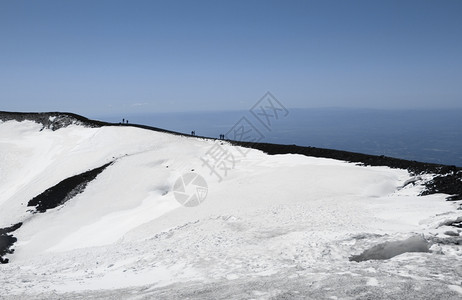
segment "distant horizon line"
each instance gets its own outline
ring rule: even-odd
[[[17,113],[66,113],[77,114],[85,117],[88,116],[91,118],[98,117],[124,115],[142,115],[165,114],[196,114],[219,113],[238,113],[248,111],[248,109],[225,109],[221,110],[215,109],[210,110],[168,111],[130,112],[122,112],[124,111],[107,113],[91,112],[83,112],[63,110],[52,110],[22,111],[4,110],[0,109],[0,112]],[[420,108],[382,108],[360,107],[324,106],[326,107],[288,107],[289,112],[292,111],[313,111],[320,110],[343,111],[366,111],[389,112],[407,112],[405,111],[414,112],[436,112],[458,111],[462,110],[462,107],[458,107],[432,108],[428,107]]]
[[[303,110],[308,111],[325,110],[338,111],[342,110],[345,111],[371,111],[394,112],[403,112],[407,111],[412,112],[450,111],[458,111],[462,110],[462,107],[444,108],[381,108],[359,107],[340,107],[342,106],[331,107],[325,106],[327,107],[286,107],[290,111],[301,111]],[[185,111],[187,110],[179,111],[160,111],[138,112],[119,112],[121,114],[130,115],[141,115],[164,114],[193,114],[216,113],[238,113],[250,110],[248,109],[225,109],[221,110],[215,109],[210,110],[193,110]],[[114,113],[91,113],[88,115],[99,116],[113,116],[120,114],[115,111]]]

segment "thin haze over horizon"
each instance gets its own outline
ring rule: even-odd
[[[112,1],[0,1],[0,110],[21,111],[68,111],[86,115],[161,112],[243,110],[252,106],[266,91],[270,91],[288,107],[310,108],[315,107],[341,107],[387,109],[405,109],[462,108],[462,2],[453,0],[436,1]]]

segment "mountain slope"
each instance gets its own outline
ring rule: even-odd
[[[122,297],[170,298],[179,297],[202,298],[258,298],[283,297],[298,298],[314,297],[399,297],[430,298],[435,294],[448,299],[460,297],[461,254],[459,230],[452,225],[462,221],[458,201],[444,201],[448,194],[419,195],[435,174],[422,174],[410,181],[417,173],[427,170],[458,175],[456,168],[410,162],[411,171],[383,166],[363,166],[338,160],[295,154],[280,154],[284,146],[257,144],[251,146],[275,154],[269,155],[259,150],[239,148],[246,143],[216,141],[130,126],[96,122],[72,115],[35,114],[8,116],[0,116],[0,229],[22,222],[22,226],[12,233],[18,240],[14,245],[15,253],[8,256],[10,264],[0,265],[5,298],[14,298],[25,293],[31,298]],[[67,179],[107,164],[110,164],[63,204],[40,213],[27,206],[30,200]],[[200,174],[207,182],[207,198],[196,207],[184,207],[176,200],[174,187],[177,180],[187,173]],[[221,180],[203,163],[218,148],[232,155],[234,165]],[[400,255],[393,257],[371,249],[380,243],[399,251],[395,245],[404,245]],[[349,258],[368,250],[385,259],[354,262]],[[421,235],[429,253],[418,253],[408,241]],[[325,154],[338,155],[342,153],[324,149]],[[371,156],[363,156],[374,164]],[[320,154],[322,149],[310,148]],[[345,160],[358,161],[345,156]]]

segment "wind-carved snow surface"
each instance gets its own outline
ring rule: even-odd
[[[375,246],[370,249],[368,249],[359,255],[353,256],[349,260],[359,262],[370,260],[380,260],[389,259],[396,256],[404,253],[413,252],[430,252],[429,243],[426,239],[421,236],[414,236],[409,238],[402,241],[395,241],[382,243]]]
[[[140,299],[338,299],[365,298],[461,299],[462,257],[460,229],[448,226],[462,217],[458,201],[444,201],[446,194],[416,196],[423,190],[419,184],[404,184],[412,177],[407,171],[382,167],[366,167],[340,161],[296,155],[267,155],[260,151],[250,150],[220,183],[199,160],[213,145],[213,141],[186,137],[128,127],[87,128],[73,124],[53,131],[31,121],[0,121],[0,229],[23,221],[22,226],[13,233],[17,240],[9,264],[0,265],[1,299],[127,298]],[[28,212],[27,202],[67,178],[113,162],[80,192],[59,207],[35,214]],[[205,178],[209,188],[207,198],[201,205],[191,208],[182,207],[174,198],[172,188],[178,177],[193,170]],[[369,256],[362,262],[350,261],[352,256],[368,253],[376,254],[389,246],[390,258]],[[429,252],[407,251],[426,244]],[[420,181],[432,179],[430,175],[422,175]],[[224,142],[223,146],[231,151],[233,146]]]

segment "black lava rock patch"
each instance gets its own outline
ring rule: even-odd
[[[13,244],[17,241],[17,238],[10,234],[9,234],[22,226],[22,223],[18,223],[14,225],[9,227],[4,228],[0,228],[0,262],[1,264],[5,264],[9,262],[10,261],[6,258],[2,258],[6,254],[12,254],[15,250],[11,248]]]
[[[105,168],[112,164],[112,162],[102,166],[77,175],[67,178],[60,182],[56,185],[48,189],[28,202],[28,206],[36,206],[37,212],[44,213],[47,209],[51,209],[63,204],[74,197],[78,194],[84,191],[88,183],[95,179]]]
[[[462,200],[462,171],[453,171],[446,174],[436,176],[426,184],[426,190],[421,193],[421,195],[426,195],[438,193],[442,193],[452,195],[446,198],[449,202],[450,201]]]

